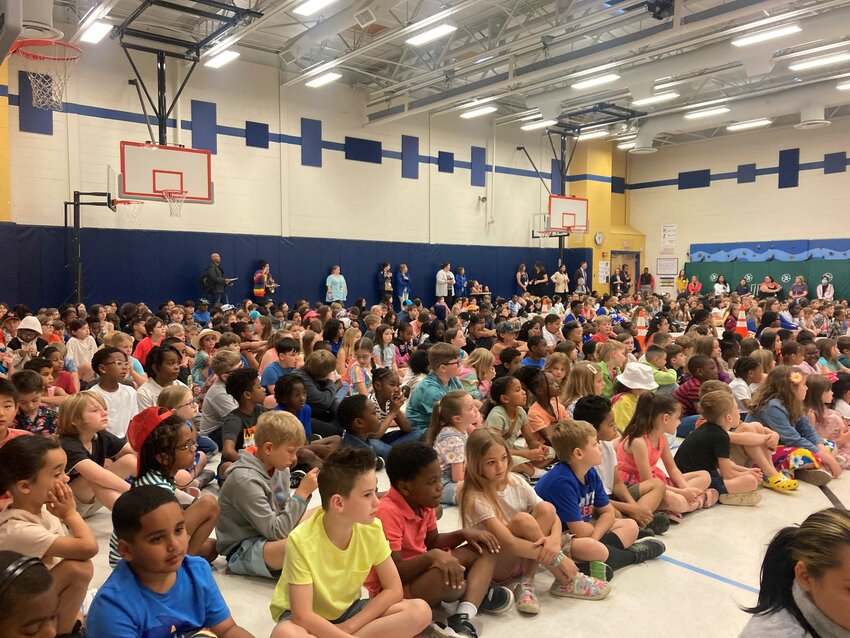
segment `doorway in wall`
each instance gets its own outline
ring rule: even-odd
[[[622,271],[624,266],[627,266],[631,277],[631,281],[630,288],[628,292],[631,296],[637,290],[638,284],[638,278],[640,274],[640,253],[636,251],[620,251],[616,252],[612,251],[611,256],[610,272],[613,274],[614,270],[618,268]]]

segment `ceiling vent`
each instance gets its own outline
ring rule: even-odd
[[[360,28],[364,29],[377,21],[377,16],[369,9],[367,8],[355,14],[355,19]]]
[[[824,117],[824,106],[817,104],[815,105],[806,105],[801,110],[801,121],[797,124],[793,127],[801,130],[817,129],[829,126],[832,123]]]
[[[27,0],[23,4],[23,28],[19,38],[24,39],[39,39],[56,40],[63,37],[63,32],[53,27],[53,0]]]
[[[283,62],[287,65],[294,64],[298,59],[294,53],[290,50],[286,50],[279,53],[279,56]]]

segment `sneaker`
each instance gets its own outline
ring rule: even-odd
[[[383,470],[385,466],[385,462],[383,458],[377,455],[376,460],[376,471],[380,471]]]
[[[654,530],[649,527],[644,528],[640,529],[639,528],[638,539],[648,538],[649,537],[653,537],[656,535]]]
[[[805,470],[799,470],[795,471],[794,475],[797,480],[811,484],[820,487],[825,485],[831,481],[833,477],[830,473],[822,469],[809,469]]]
[[[421,638],[460,638],[462,636],[442,622],[434,621],[424,630],[420,634]]]
[[[551,595],[561,597],[577,598],[587,600],[600,600],[608,596],[611,590],[611,585],[607,582],[584,574],[579,571],[567,584],[560,584],[557,580],[553,582],[549,590]]]
[[[657,539],[653,538],[647,538],[634,543],[628,550],[636,554],[637,558],[636,562],[640,563],[657,558],[663,554],[666,550],[664,543]]]
[[[454,631],[456,635],[471,638],[478,638],[478,634],[475,628],[469,620],[468,614],[462,613],[457,613],[447,618],[447,622],[448,628]]]
[[[512,607],[514,600],[511,590],[503,586],[491,585],[478,607],[479,611],[483,613],[496,614],[502,613]]]
[[[516,599],[518,611],[526,614],[535,615],[539,613],[540,609],[536,589],[533,583],[528,581],[522,581],[516,587],[514,593]]]
[[[576,562],[577,566],[582,573],[602,581],[609,582],[614,578],[614,570],[606,563],[599,561],[591,561],[589,562]]]
[[[721,494],[719,498],[719,502],[724,505],[743,506],[753,506],[757,504],[761,501],[761,495],[755,491],[737,494]]]
[[[291,473],[290,486],[291,490],[296,490],[300,485],[301,481],[305,478],[306,474],[303,470],[295,470]]]
[[[655,512],[652,520],[647,526],[648,529],[652,529],[656,535],[663,535],[669,529],[671,522],[667,514],[663,512]]]

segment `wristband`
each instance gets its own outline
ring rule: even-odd
[[[559,552],[559,553],[553,561],[549,564],[549,568],[554,569],[558,567],[561,562],[565,557],[565,555],[563,552]]]

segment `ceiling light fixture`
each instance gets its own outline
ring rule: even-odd
[[[620,79],[620,75],[613,73],[608,74],[592,78],[575,83],[571,85],[571,89],[580,90],[610,83]]]
[[[489,114],[497,111],[499,109],[495,106],[486,106],[469,111],[467,111],[461,114],[460,117],[465,119],[469,119]]]
[[[488,55],[478,59],[473,63],[478,64],[491,60],[496,56],[492,55]]]
[[[520,118],[519,117],[519,121],[528,121],[540,119],[541,115],[538,111],[537,113],[532,114],[524,116]]]
[[[464,104],[460,105],[459,109],[464,109],[483,105],[493,101],[497,99],[497,96],[490,96],[485,98],[476,98],[471,101]]]
[[[343,76],[339,73],[335,72],[328,72],[309,81],[304,85],[313,88],[317,88],[325,85],[335,81],[341,78]]]
[[[806,70],[836,64],[843,62],[850,61],[850,53],[844,52],[826,56],[802,61],[789,65],[790,70],[795,71]]]
[[[632,106],[642,106],[660,103],[670,101],[680,97],[680,94],[676,92],[671,91],[669,92],[661,93],[632,101]]]
[[[327,6],[335,2],[337,0],[308,0],[293,10],[293,13],[303,16],[311,16]]]
[[[215,68],[219,68],[225,65],[239,57],[240,53],[231,49],[227,49],[209,59],[205,64],[206,67]]]
[[[548,119],[550,120],[543,120],[539,121],[531,122],[522,126],[520,130],[527,131],[531,131],[540,129],[552,126],[558,123],[557,120]]]
[[[706,118],[730,112],[730,109],[727,107],[719,107],[715,108],[709,109],[689,113],[683,116],[686,119],[697,119]]]
[[[839,48],[846,48],[848,44],[846,40],[832,43],[798,51],[789,53],[774,57],[773,60],[782,60],[792,58],[805,56],[826,51],[833,50]]]
[[[782,37],[803,31],[798,24],[791,24],[739,37],[732,40],[731,43],[733,46],[740,47],[747,46]]]
[[[634,148],[636,144],[633,140],[628,142],[622,143],[617,145],[617,148],[621,150],[629,150]]]
[[[581,141],[600,138],[609,136],[608,130],[597,130],[592,132],[584,133],[580,133],[577,140]]]
[[[112,31],[113,25],[110,23],[98,20],[91,24],[83,33],[80,38],[81,41],[87,43],[96,44],[100,42],[106,35]]]
[[[447,23],[443,23],[416,35],[406,40],[405,43],[411,46],[420,46],[429,43],[456,31],[457,27]]]
[[[685,106],[685,109],[699,109],[711,106],[717,104],[722,104],[727,102],[727,98],[721,98],[712,100],[696,103],[689,105]]]
[[[850,81],[846,81],[848,82],[843,82],[838,84],[836,87],[838,90],[847,91],[845,90],[850,90]]]
[[[608,70],[618,67],[621,63],[615,62],[601,65],[584,70],[569,74],[566,79],[571,79],[591,75],[595,75]]]
[[[753,120],[735,123],[726,127],[726,130],[732,132],[746,130],[768,126],[772,124],[772,120],[767,118],[761,118]]]

